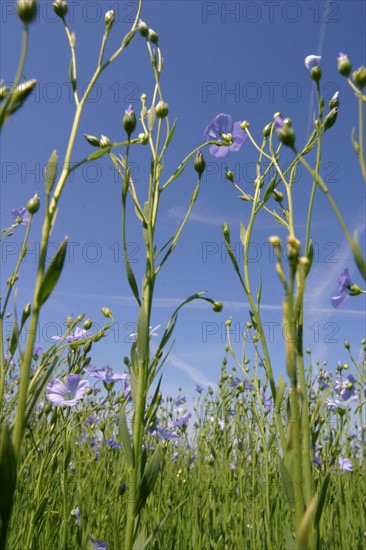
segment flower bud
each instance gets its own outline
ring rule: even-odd
[[[323,125],[324,131],[328,130],[330,128],[335,124],[338,114],[338,107],[335,107],[328,113],[324,119]]]
[[[106,317],[109,318],[113,317],[111,310],[107,307],[103,307],[101,310],[102,314]]]
[[[225,175],[226,179],[231,182],[234,183],[234,178],[235,180],[234,173],[229,169],[227,169]]]
[[[129,138],[135,129],[136,127],[136,118],[134,110],[132,105],[129,105],[126,111],[122,121],[123,127]]]
[[[37,14],[37,8],[38,8],[36,0],[18,0],[17,5],[17,12],[19,17],[23,23],[28,24],[34,20]]]
[[[138,136],[139,140],[142,145],[146,145],[149,141],[149,135],[144,133],[140,133]]]
[[[6,96],[9,90],[9,87],[7,86],[0,86],[0,101],[4,101],[3,100]]]
[[[139,20],[138,25],[138,29],[142,37],[147,37],[149,36],[149,29],[146,23],[140,19]]]
[[[276,248],[277,247],[281,247],[282,242],[281,241],[280,237],[276,236],[270,236],[268,240],[271,245]]]
[[[215,301],[212,308],[214,312],[221,312],[223,308],[223,306],[222,302],[216,301]]]
[[[31,302],[27,303],[23,310],[21,322],[22,326],[29,317],[31,313]]]
[[[279,203],[282,203],[284,197],[283,193],[278,191],[275,188],[272,193],[274,200]]]
[[[93,319],[89,318],[88,319],[84,321],[83,328],[83,329],[87,331],[88,330],[91,328],[92,324],[92,320]]]
[[[272,125],[270,122],[269,124],[268,124],[264,127],[262,131],[263,135],[265,138],[270,136]]]
[[[100,146],[101,148],[105,148],[111,146],[111,142],[107,136],[101,135],[100,142]]]
[[[159,37],[157,33],[152,29],[149,29],[148,34],[150,40],[153,44],[157,45],[158,43]]]
[[[245,131],[248,127],[249,128],[250,125],[248,121],[244,121],[240,124],[240,128]]]
[[[40,204],[40,197],[38,193],[36,193],[28,202],[26,207],[30,214],[34,214],[39,210]]]
[[[332,109],[336,107],[339,107],[340,103],[339,98],[339,91],[336,91],[329,102],[329,108]]]
[[[22,83],[15,89],[14,94],[14,102],[10,114],[12,114],[16,111],[21,107],[23,103],[30,94],[37,83],[37,80],[33,79]]]
[[[361,65],[353,74],[353,79],[356,85],[361,89],[363,89],[366,85],[366,68],[362,66]]]
[[[201,176],[203,172],[204,172],[206,167],[206,163],[203,154],[202,155],[201,151],[198,151],[194,161],[194,167],[199,176]]]
[[[348,351],[350,348],[350,342],[347,340],[345,340],[344,342],[344,346]]]
[[[53,8],[55,13],[62,19],[65,17],[68,11],[68,5],[66,1],[62,0],[55,0],[57,1],[53,2]]]
[[[105,24],[109,32],[111,29],[115,19],[115,15],[114,10],[110,10],[106,12],[105,17]]]
[[[296,139],[296,136],[294,130],[290,127],[284,124],[282,124],[284,125],[276,130],[279,140],[286,146],[293,147],[295,143]]]
[[[86,139],[88,143],[94,147],[100,147],[100,141],[97,137],[92,135],[84,134],[84,138]]]
[[[338,57],[337,60],[337,64],[338,72],[342,75],[348,78],[352,70],[352,65],[346,53],[340,52]]]
[[[310,75],[311,77],[315,82],[319,82],[322,76],[322,72],[320,66],[315,66],[317,67],[312,68],[310,72]]]
[[[156,116],[161,119],[166,117],[168,113],[169,109],[168,104],[165,102],[161,100],[160,100],[156,106]]]

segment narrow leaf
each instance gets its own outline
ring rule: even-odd
[[[143,475],[139,489],[138,499],[136,507],[136,514],[139,514],[145,504],[148,497],[152,491],[156,481],[159,471],[160,467],[161,453],[161,449],[160,445],[157,445],[153,454],[150,460],[147,465]]]
[[[54,149],[49,159],[47,165],[45,169],[45,192],[47,196],[49,196],[53,188],[57,173],[58,163],[58,155]]]
[[[67,245],[67,237],[65,237],[54,257],[50,263],[44,276],[38,294],[37,301],[40,308],[46,301],[54,289],[58,281],[62,271],[66,255]]]
[[[123,405],[121,409],[119,420],[119,438],[122,442],[128,468],[132,470],[134,462],[132,450],[130,436],[128,430],[126,414],[125,405]]]
[[[314,527],[316,530],[318,526],[320,521],[324,506],[326,498],[327,491],[330,480],[330,476],[331,474],[332,473],[328,472],[324,479],[320,490],[319,499],[317,503],[314,519]]]

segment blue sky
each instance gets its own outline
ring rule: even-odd
[[[160,1],[146,0],[141,17],[158,33],[165,64],[161,83],[171,119],[178,119],[176,134],[165,163],[167,176],[187,153],[202,142],[204,129],[217,113],[229,113],[234,120],[249,120],[252,134],[260,141],[261,132],[277,110],[292,118],[299,145],[303,144],[311,128],[315,93],[303,59],[310,54],[322,55],[322,89],[326,102],[339,89],[341,105],[337,123],[324,137],[322,173],[352,233],[357,228],[364,251],[365,195],[362,179],[350,139],[352,127],[357,124],[357,104],[346,82],[337,72],[336,61],[339,51],[347,52],[355,68],[364,64],[365,24],[365,3],[357,1],[280,2]],[[164,370],[164,388],[174,394],[179,384],[190,394],[196,382],[204,386],[217,382],[225,344],[225,318],[232,317],[233,342],[240,351],[240,332],[248,319],[248,305],[225,250],[221,229],[223,221],[229,222],[234,249],[240,258],[239,222],[248,222],[250,205],[240,200],[224,176],[226,165],[233,170],[244,189],[252,190],[256,155],[248,140],[239,152],[219,161],[205,152],[207,166],[198,200],[175,252],[164,267],[157,283],[153,324],[165,325],[179,301],[198,291],[206,290],[208,295],[224,303],[224,311],[217,315],[201,301],[181,312],[175,336],[177,340]],[[66,316],[83,312],[101,324],[100,307],[110,306],[117,322],[110,336],[93,348],[93,363],[99,367],[109,364],[117,371],[123,370],[123,357],[129,354],[129,334],[134,331],[137,312],[125,275],[120,239],[120,182],[105,157],[74,173],[64,192],[52,240],[55,245],[68,234],[70,247],[62,278],[42,313],[38,343],[47,347],[52,335],[62,333]],[[1,148],[1,227],[11,225],[10,209],[23,206],[36,191],[43,192],[43,167],[55,147],[61,160],[65,152],[74,111],[68,79],[69,52],[62,24],[55,17],[48,2],[42,2],[38,23],[32,25],[25,78],[36,78],[39,84],[27,104],[5,126]],[[305,344],[313,350],[314,359],[328,360],[331,368],[348,357],[342,343],[347,337],[357,354],[365,329],[365,297],[350,298],[340,310],[333,310],[329,299],[337,290],[336,278],[348,265],[353,280],[363,286],[343,235],[326,200],[319,193],[312,232],[316,255],[306,292]],[[75,162],[92,152],[82,134],[105,135],[115,142],[124,140],[121,119],[129,103],[138,111],[140,94],[152,95],[153,81],[144,40],[138,35],[122,56],[105,71],[83,114],[73,157]],[[111,53],[118,47],[136,9],[136,2],[70,2],[69,28],[76,33],[79,86],[85,86],[95,68],[107,10],[114,9],[117,15],[106,50]],[[260,216],[253,236],[251,271],[253,288],[259,285],[259,272],[263,278],[262,310],[276,373],[285,373],[284,342],[281,326],[281,291],[267,237],[283,233],[267,216]],[[183,216],[196,180],[192,165],[188,167],[181,178],[163,196],[158,237],[161,243],[168,239]],[[1,4],[1,76],[11,82],[19,55],[21,25],[13,10],[13,1]],[[42,215],[38,213],[32,231],[33,253],[26,260],[19,282],[18,309],[31,298]],[[295,190],[296,233],[300,241],[304,239],[306,210],[312,179],[301,170]],[[139,226],[130,207],[128,223],[131,262],[139,277],[144,269],[144,255]],[[2,288],[13,266],[24,228],[20,227],[2,248]],[[131,152],[137,189],[147,190],[148,149]],[[292,157],[285,151],[283,161]]]

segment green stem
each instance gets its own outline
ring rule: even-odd
[[[257,185],[252,206],[252,212],[246,232],[244,247],[244,273],[245,289],[249,303],[257,325],[265,359],[266,371],[270,384],[273,401],[275,404],[276,398],[276,385],[275,383],[272,369],[270,356],[259,312],[254,302],[250,286],[249,267],[249,246],[255,218],[256,207],[260,193],[260,186]],[[280,412],[276,410],[275,414],[280,436],[282,449],[285,457],[287,452],[286,443],[286,439],[281,417]]]
[[[12,90],[5,100],[0,110],[0,130],[7,118],[7,113],[10,113],[14,103],[15,99],[15,91],[20,81],[23,71],[26,59],[28,46],[29,32],[29,24],[24,24],[22,35],[22,40],[21,53],[18,67],[17,71],[12,88]]]
[[[24,431],[24,421],[28,388],[30,367],[32,359],[34,345],[40,310],[38,299],[39,291],[44,277],[47,248],[51,230],[54,222],[58,203],[70,171],[71,158],[84,105],[89,95],[103,70],[122,52],[126,45],[122,45],[109,60],[102,66],[98,66],[87,88],[81,101],[77,105],[68,145],[62,171],[47,212],[46,213],[42,231],[41,248],[40,258],[37,273],[33,298],[33,305],[30,323],[30,328],[24,355],[22,362],[20,382],[18,406],[14,426],[14,446],[16,455],[18,460]],[[133,25],[132,30],[136,28],[142,5],[142,0],[140,0],[135,20]]]
[[[364,153],[364,141],[363,118],[363,101],[362,96],[360,93],[358,96],[359,118],[359,144],[358,142],[359,148],[359,159],[362,173],[364,181],[366,182],[366,167]]]

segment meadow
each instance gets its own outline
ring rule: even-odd
[[[329,208],[330,223],[342,230],[352,257],[352,268],[340,267],[331,305],[341,312],[346,301],[364,300],[366,273],[363,237],[350,229],[321,171],[324,142],[336,138],[337,119],[342,108],[338,90],[326,101],[322,89],[322,58],[309,51],[303,66],[316,90],[316,109],[306,142],[300,146],[295,121],[275,110],[258,137],[247,120],[236,120],[228,113],[219,112],[202,130],[203,142],[196,147],[189,143],[188,152],[169,174],[165,162],[180,126],[173,120],[163,84],[164,63],[158,35],[144,20],[144,2],[139,0],[132,23],[117,49],[107,56],[109,36],[115,31],[115,12],[105,11],[100,49],[89,85],[79,88],[76,37],[68,23],[69,5],[65,0],[55,0],[51,8],[64,30],[70,58],[69,76],[74,110],[63,158],[51,145],[41,192],[33,192],[25,206],[13,205],[13,223],[1,230],[2,245],[16,235],[23,242],[9,277],[1,283],[0,334],[0,405],[1,427],[0,458],[0,549],[177,549],[182,550],[219,549],[363,549],[366,543],[366,337],[355,344],[342,340],[337,365],[319,361],[306,344],[305,326],[307,282],[314,265],[313,227],[317,222],[316,202],[322,197]],[[241,154],[245,145],[258,154],[253,182],[242,182],[228,166],[224,178],[249,210],[239,228],[222,219],[222,233],[229,261],[226,269],[234,272],[242,293],[237,298],[248,302],[239,344],[232,339],[232,318],[225,319],[226,339],[215,365],[221,371],[215,387],[192,387],[193,401],[179,386],[174,396],[161,391],[167,361],[173,349],[182,310],[193,303],[199,303],[221,316],[226,304],[203,292],[192,293],[173,310],[165,327],[153,327],[156,291],[190,221],[210,158],[221,159]],[[99,366],[92,355],[110,339],[116,319],[111,308],[106,304],[94,320],[85,313],[67,317],[63,334],[54,334],[48,347],[38,346],[37,332],[42,314],[67,269],[68,236],[51,246],[61,198],[71,179],[83,166],[108,159],[119,183],[121,230],[118,236],[124,260],[124,274],[138,313],[129,351],[120,367]],[[118,143],[103,135],[83,134],[90,152],[84,159],[72,163],[83,110],[101,75],[140,40],[146,47],[153,93],[142,93],[138,105],[118,106],[124,135]],[[273,252],[272,276],[281,289],[282,327],[285,368],[279,375],[262,312],[262,278],[250,268],[250,244],[257,239],[257,221],[264,214],[279,228],[267,238]],[[40,6],[36,0],[20,0],[14,4],[23,30],[19,63],[12,85],[1,83],[0,126],[5,137],[9,121],[16,124],[18,110],[26,110],[37,81],[25,79],[29,44]],[[358,104],[358,114],[351,140],[358,177],[352,196],[357,206],[366,180],[364,141],[365,66],[354,68],[347,54],[341,51],[335,61],[339,79],[348,82],[348,97],[341,100]],[[171,225],[169,238],[161,243],[162,202],[183,175],[188,173],[193,181],[180,222]],[[40,252],[28,302],[23,305],[17,294],[34,234],[39,229]],[[128,238],[137,227],[144,246],[143,270],[131,260]],[[299,169],[312,181],[307,203],[297,194]],[[148,173],[144,186],[134,180],[136,158]],[[232,232],[240,232],[242,259],[234,253]],[[296,218],[298,204],[306,217],[305,232]],[[103,211],[92,222],[103,225]]]

